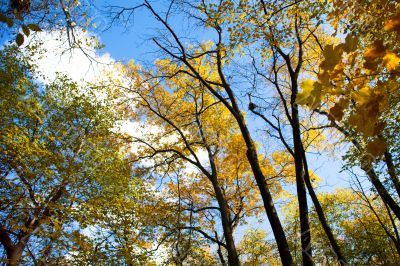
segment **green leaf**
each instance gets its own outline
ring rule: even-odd
[[[38,32],[42,31],[40,27],[36,24],[28,24],[27,27],[31,30],[37,32]]]
[[[12,27],[13,25],[13,21],[12,19],[8,17],[3,14],[0,13],[0,22],[6,23],[8,27]]]
[[[30,31],[28,27],[24,25],[22,25],[22,30],[24,34],[28,37],[30,33]]]
[[[18,46],[21,46],[23,44],[24,40],[24,36],[20,33],[18,34],[17,35],[15,40]]]

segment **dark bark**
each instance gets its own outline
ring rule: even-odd
[[[347,262],[335,237],[333,234],[332,230],[327,221],[322,207],[315,192],[310,179],[307,160],[304,148],[302,145],[302,154],[304,166],[305,176],[305,181],[309,194],[311,198],[317,214],[320,223],[328,239],[337,258],[340,265],[347,265]]]
[[[291,82],[291,93],[290,97],[291,117],[286,117],[289,119],[292,129],[294,152],[294,157],[297,195],[299,207],[299,214],[301,235],[302,255],[302,261],[303,265],[313,265],[312,255],[311,234],[310,229],[308,208],[306,187],[305,187],[303,162],[302,155],[302,142],[299,118],[298,106],[296,102],[298,91],[298,77],[302,66],[303,54],[302,46],[303,42],[301,39],[299,31],[299,23],[302,23],[296,18],[294,25],[295,26],[296,38],[299,46],[298,53],[298,62],[295,68],[293,68],[290,57],[282,51],[279,47],[275,47],[278,52],[283,58],[286,64],[287,70],[288,70]]]
[[[295,167],[296,181],[297,195],[299,206],[299,214],[301,235],[302,255],[302,259],[303,265],[313,265],[312,256],[311,239],[309,219],[308,207],[306,190],[304,177],[302,153],[302,141],[300,133],[300,129],[298,113],[297,106],[292,106],[292,127],[294,147],[294,157]]]
[[[399,197],[400,197],[400,184],[396,171],[395,165],[394,165],[392,156],[390,152],[386,151],[384,154],[385,160],[385,162],[387,166],[389,175],[394,186]]]
[[[361,167],[367,174],[371,183],[373,184],[377,191],[380,197],[381,197],[385,204],[387,204],[389,207],[391,209],[398,219],[400,219],[400,207],[397,203],[392,197],[379,179],[376,173],[372,167],[372,164],[367,162],[368,163],[362,163]]]
[[[223,255],[221,250],[221,246],[219,244],[217,252],[218,254],[218,256],[222,265],[225,266],[226,264],[226,262]]]
[[[1,242],[3,246],[5,251],[8,258],[11,257],[13,250],[14,246],[9,234],[4,227],[0,226],[0,242]]]
[[[300,127],[298,107],[295,101],[298,93],[298,86],[297,82],[298,74],[292,70],[292,68],[288,60],[286,60],[292,84],[291,91],[292,89],[291,100],[291,123],[293,139],[294,153],[294,157],[296,180],[297,195],[299,207],[299,214],[301,235],[302,255],[302,259],[303,265],[313,265],[312,254],[311,238],[308,208],[307,197],[307,193],[305,185],[304,174],[302,150],[302,141]]]
[[[261,171],[258,161],[257,155],[253,149],[248,149],[247,153],[247,157],[250,163],[261,195],[263,200],[264,207],[272,229],[278,248],[282,264],[285,265],[294,265],[292,257],[289,248],[285,233],[275,208],[271,193],[269,189],[264,176]]]
[[[223,229],[226,244],[226,248],[228,253],[228,261],[229,265],[236,266],[240,266],[239,260],[234,241],[233,235],[233,231],[231,219],[229,213],[228,205],[223,194],[216,178],[211,181],[212,182],[220,210],[221,217],[221,221]]]
[[[15,246],[14,246],[10,255],[11,256],[7,256],[7,265],[10,266],[18,266],[21,260],[23,251],[24,251],[25,245],[24,243],[20,243]]]
[[[27,240],[21,241],[21,240],[16,244],[14,245],[12,240],[9,234],[4,227],[0,227],[0,241],[2,244],[6,253],[7,258],[6,265],[11,266],[15,266],[19,265],[22,255],[23,252],[26,245],[27,244],[25,244]]]

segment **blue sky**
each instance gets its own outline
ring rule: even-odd
[[[132,59],[136,62],[151,63],[157,56],[157,49],[151,39],[162,28],[160,22],[156,21],[147,9],[143,7],[136,9],[132,14],[125,28],[124,21],[115,22],[111,29],[103,31],[108,24],[111,15],[110,10],[110,6],[120,6],[129,7],[136,6],[140,1],[104,0],[96,1],[96,9],[94,9],[94,22],[98,24],[98,28],[94,30],[99,36],[103,44],[105,44],[104,52],[108,52],[116,59],[125,62]],[[195,31],[187,27],[187,22],[182,16],[170,15],[169,22],[180,35],[180,37],[187,38],[190,36],[200,39],[205,41],[209,38],[206,33],[199,30],[197,27]],[[150,1],[156,11],[165,12],[168,8],[167,1]]]

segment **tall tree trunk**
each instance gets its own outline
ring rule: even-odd
[[[236,101],[235,95],[226,80],[222,70],[221,55],[217,52],[217,62],[219,75],[226,92],[227,92],[231,105],[228,105],[226,101],[222,101],[235,118],[237,122],[246,145],[247,150],[246,155],[252,169],[253,174],[262,197],[265,210],[273,232],[278,248],[282,264],[286,266],[294,265],[293,260],[286,237],[284,230],[274,205],[273,199],[264,175],[262,172],[257,151],[244,117]],[[204,85],[215,95],[216,92],[202,79],[201,79]],[[193,72],[193,67],[191,67],[191,68]]]
[[[312,255],[311,238],[310,229],[308,208],[307,197],[307,193],[305,185],[303,166],[302,151],[302,143],[297,105],[293,101],[292,106],[292,128],[294,147],[294,157],[295,167],[296,181],[297,195],[299,206],[299,214],[301,235],[302,255],[302,259],[303,265],[313,265]]]
[[[377,191],[380,197],[381,197],[385,204],[386,203],[400,221],[400,207],[398,204],[392,197],[379,179],[376,173],[373,168],[372,164],[368,162],[363,162],[361,166],[361,167],[367,174],[372,184],[373,184]]]
[[[291,80],[291,95],[290,99],[291,113],[291,118],[288,117],[292,128],[294,154],[297,195],[299,207],[299,214],[301,235],[302,255],[302,259],[303,265],[309,266],[313,265],[312,254],[311,235],[310,228],[306,186],[305,188],[303,161],[303,145],[301,135],[298,106],[296,100],[298,92],[298,74],[300,70],[302,62],[302,44],[299,39],[299,63],[295,70],[293,70],[290,59],[286,55],[284,56]],[[295,23],[297,36],[298,36],[298,27],[297,22]]]
[[[265,210],[271,226],[278,248],[282,264],[286,266],[287,265],[294,265],[292,257],[286,237],[284,230],[279,218],[273,202],[272,195],[270,191],[264,175],[261,170],[260,164],[258,159],[258,155],[257,151],[246,124],[244,118],[236,106],[235,110],[238,110],[236,117],[238,123],[243,137],[245,141],[247,149],[247,153],[246,154],[249,162],[262,198]]]
[[[233,235],[233,231],[231,219],[229,213],[228,205],[223,194],[218,182],[217,178],[214,176],[212,180],[213,187],[215,192],[219,207],[221,216],[221,220],[225,239],[227,252],[228,252],[228,264],[231,266],[239,266],[240,264],[239,259],[235,245]]]
[[[332,230],[327,221],[322,207],[318,199],[311,182],[305,150],[302,144],[302,153],[305,175],[305,182],[309,193],[316,211],[319,220],[328,239],[337,258],[340,265],[347,265],[347,262],[335,237],[333,234]]]
[[[10,266],[15,266],[19,265],[21,260],[23,251],[25,247],[25,244],[24,244],[20,242],[20,243],[14,246],[9,254],[7,252],[7,265]]]
[[[387,166],[389,175],[396,190],[398,196],[400,197],[400,182],[397,175],[395,165],[394,165],[392,156],[390,152],[386,151],[384,154],[385,160],[385,162]]]

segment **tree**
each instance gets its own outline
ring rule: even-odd
[[[398,170],[395,165],[397,158],[395,137],[397,139],[396,128],[397,115],[391,111],[398,108],[398,75],[397,71],[399,62],[398,49],[397,14],[399,9],[395,3],[384,3],[377,1],[370,5],[363,3],[351,10],[352,5],[338,5],[334,0],[332,4],[333,10],[329,15],[333,26],[348,33],[344,42],[336,45],[332,43],[321,47],[324,56],[315,80],[308,80],[304,85],[301,103],[307,105],[313,101],[312,109],[329,118],[331,125],[340,131],[347,141],[351,142],[354,146],[348,157],[351,165],[357,163],[366,173],[382,199],[390,208],[399,220],[400,210],[398,205],[399,187]],[[385,164],[387,169],[383,172],[376,170],[380,162]],[[355,19],[347,21],[342,15],[347,14]],[[390,179],[390,184],[384,184],[382,177]],[[371,7],[383,7],[374,9],[373,16],[369,11]],[[348,24],[343,25],[338,22],[343,20]],[[396,197],[390,192],[395,191]]]
[[[280,140],[286,149],[293,157],[296,173],[296,181],[298,193],[300,226],[304,264],[312,263],[311,234],[309,226],[306,186],[331,245],[335,251],[339,260],[342,264],[346,263],[343,253],[332,233],[332,230],[326,220],[323,210],[313,187],[306,155],[306,151],[311,143],[306,143],[305,137],[310,131],[302,120],[304,116],[298,104],[302,100],[303,94],[299,92],[302,76],[313,74],[314,66],[319,64],[319,44],[314,38],[324,39],[324,33],[320,28],[320,21],[315,18],[317,5],[309,3],[295,3],[291,5],[281,4],[283,8],[277,9],[275,5],[270,5],[261,1],[255,4],[245,3],[238,7],[236,12],[237,18],[233,20],[233,26],[231,26],[230,35],[234,43],[241,39],[250,40],[251,44],[258,48],[250,52],[255,79],[261,79],[261,86],[255,81],[252,90],[249,94],[249,110],[262,119],[270,129],[270,134]],[[270,97],[272,89],[275,101],[268,101],[263,99]],[[240,18],[244,16],[248,18],[249,23],[242,23]],[[269,106],[269,110],[262,108],[263,104]],[[256,105],[254,99],[260,99]],[[311,98],[309,104],[313,104]],[[320,127],[317,123],[316,128]]]
[[[0,104],[2,118],[1,131],[1,199],[1,240],[9,265],[19,264],[29,245],[35,239],[48,239],[57,238],[71,220],[72,214],[80,203],[89,199],[94,191],[91,187],[108,178],[127,178],[132,174],[124,151],[124,141],[121,134],[116,131],[117,122],[125,113],[118,111],[117,99],[121,96],[116,89],[112,92],[102,87],[80,86],[70,81],[64,76],[59,76],[55,82],[48,85],[42,85],[34,81],[35,67],[13,47],[6,47],[1,52],[2,99]]]
[[[183,73],[198,80],[206,90],[224,105],[235,119],[247,148],[246,156],[250,164],[261,195],[263,200],[265,210],[272,227],[281,255],[282,263],[289,265],[293,264],[282,225],[276,211],[273,201],[271,192],[265,176],[263,173],[257,149],[250,132],[247,126],[245,118],[238,104],[235,93],[223,71],[224,67],[229,61],[229,56],[228,52],[224,46],[222,36],[222,30],[218,23],[218,19],[214,20],[211,16],[209,22],[207,18],[201,21],[208,27],[211,27],[217,35],[217,40],[214,46],[199,54],[193,53],[187,49],[173,30],[166,20],[159,15],[148,2],[145,2],[147,7],[157,20],[159,20],[171,36],[175,45],[170,46],[168,40],[153,39],[158,47],[167,54],[170,59],[177,63]],[[203,73],[197,69],[196,62],[199,59],[206,60],[211,67],[211,73],[216,73],[214,77],[209,75],[210,73]],[[203,12],[202,15],[207,16],[207,12]]]
[[[326,217],[338,238],[338,242],[347,242],[343,247],[343,251],[347,259],[349,264],[364,265],[395,265],[399,256],[392,238],[396,238],[394,230],[387,229],[392,227],[390,216],[386,208],[375,194],[368,194],[356,188],[352,189],[338,189],[331,192],[320,194],[320,200],[325,212]],[[322,227],[315,212],[310,212],[311,227],[314,234],[313,242],[315,247],[314,259],[315,263],[324,264],[329,264],[336,260],[336,255],[327,247],[329,246]],[[299,223],[293,218],[297,216],[296,202],[292,202],[287,209],[287,230],[291,245],[299,247],[298,238],[289,236],[295,235]],[[296,260],[301,260],[297,256]]]
[[[152,40],[160,56],[148,68],[132,64],[117,65],[118,73],[104,73],[97,84],[78,84],[61,74],[51,83],[37,78],[40,74],[17,46],[5,46],[0,52],[0,116],[0,238],[2,259],[7,265],[107,264],[230,265],[332,265],[396,265],[400,255],[400,240],[399,121],[400,7],[398,3],[379,0],[344,2],[339,0],[323,1],[206,1],[184,0],[152,5],[146,0],[129,7],[110,6],[108,16],[112,16],[108,30],[122,20],[126,24],[138,8],[146,9],[161,26]],[[76,1],[5,0],[0,6],[1,30],[6,39],[14,39],[19,47],[36,31],[55,30],[67,35],[70,48],[85,49],[84,41],[98,44],[95,35],[89,34],[89,40],[78,34],[94,26],[92,4]],[[339,148],[344,172],[348,174],[349,189],[339,186],[321,189],[312,155],[323,161]],[[248,228],[253,219],[262,220],[266,214],[273,237],[256,225],[242,236],[239,228]],[[174,13],[185,17],[185,22],[173,19]],[[34,48],[27,46],[28,52],[39,53]]]
[[[217,238],[212,237],[214,229],[208,234],[204,233],[210,226],[186,226],[182,229],[194,230],[228,250],[228,261],[230,265],[239,265],[238,257],[233,237],[234,230],[246,216],[251,216],[258,213],[258,195],[255,191],[250,166],[246,157],[245,145],[234,122],[234,118],[220,101],[208,93],[203,84],[196,79],[183,73],[179,65],[167,60],[158,60],[156,73],[145,73],[142,78],[135,76],[134,80],[146,80],[143,84],[132,90],[139,98],[137,102],[141,121],[146,118],[145,123],[159,133],[149,133],[144,136],[135,138],[137,143],[143,147],[140,151],[139,158],[151,158],[155,160],[154,164],[160,169],[162,165],[168,169],[161,172],[176,171],[187,163],[198,169],[199,173],[182,173],[177,175],[177,182],[169,185],[170,193],[176,194],[179,203],[187,207],[178,207],[192,213],[193,221],[197,217],[202,220],[215,213],[220,216],[223,230],[225,243],[221,243]],[[272,178],[278,176],[271,164],[266,160],[260,157],[263,172]],[[201,73],[211,73],[212,71],[208,64],[200,58],[196,62]],[[215,226],[216,221],[211,219],[211,229]],[[201,153],[206,154],[206,159],[199,158]],[[204,44],[204,49],[212,44]]]
[[[245,233],[240,243],[240,251],[243,261],[243,265],[249,266],[264,265],[280,265],[275,253],[276,247],[272,247],[271,243],[266,239],[266,232],[260,229],[253,229],[249,228]]]

